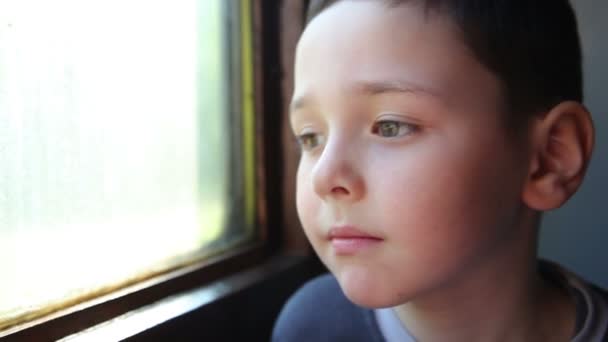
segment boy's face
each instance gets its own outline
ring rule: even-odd
[[[355,303],[369,307],[394,306],[452,284],[480,263],[491,261],[516,232],[522,208],[520,198],[527,171],[526,154],[503,127],[501,87],[495,76],[479,64],[463,43],[454,25],[444,16],[425,13],[411,4],[388,9],[381,1],[341,1],[320,14],[308,26],[298,45],[295,72],[295,87],[291,118],[292,127],[303,146],[297,181],[297,207],[304,229],[316,252],[336,277],[345,293]]]

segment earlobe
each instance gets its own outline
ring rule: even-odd
[[[532,146],[530,168],[527,181],[523,193],[523,201],[529,207],[536,210],[545,211],[560,207],[576,192],[582,181],[592,153],[594,138],[594,131],[590,114],[580,103],[572,101],[565,101],[556,106],[545,115],[536,119],[531,129]]]

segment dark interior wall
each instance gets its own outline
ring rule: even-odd
[[[541,256],[559,262],[588,279],[604,287],[608,287],[608,81],[608,0],[571,0],[577,13],[584,52],[585,84],[585,103],[592,113],[596,130],[596,145],[592,162],[583,186],[575,196],[562,208],[546,215],[541,236]]]

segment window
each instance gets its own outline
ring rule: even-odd
[[[59,0],[54,1],[14,0],[0,2],[0,195],[0,330],[171,270],[255,239],[254,223],[253,106],[249,1],[197,0],[168,1],[120,0],[91,1]]]

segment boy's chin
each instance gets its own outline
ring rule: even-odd
[[[359,306],[371,309],[393,307],[407,302],[402,293],[392,293],[390,286],[379,279],[372,279],[375,277],[363,277],[352,274],[341,274],[336,276],[344,295],[353,303]]]

